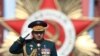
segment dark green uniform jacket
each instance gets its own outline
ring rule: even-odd
[[[23,53],[23,56],[57,56],[56,47],[55,49],[55,44],[53,42],[42,39],[41,41],[37,41],[36,39],[26,40],[20,37],[17,41],[16,40],[10,48],[9,51],[13,54],[18,54]]]

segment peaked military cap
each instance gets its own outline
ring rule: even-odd
[[[39,20],[32,22],[28,25],[29,28],[33,28],[33,30],[38,31],[42,31],[46,28],[44,27],[47,27],[47,23],[43,21]]]

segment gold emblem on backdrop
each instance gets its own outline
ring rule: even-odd
[[[30,16],[30,15],[38,10],[40,9],[38,9],[40,4],[42,1],[43,0],[17,0],[16,3],[17,4],[16,9],[16,17],[20,19],[25,19]],[[81,11],[81,1],[79,0],[57,0],[54,2],[58,2],[56,3],[60,5],[59,6],[62,12],[66,14],[68,16],[72,18],[77,18],[78,20],[79,16],[80,18],[82,14]],[[60,32],[58,28],[59,28],[56,23],[52,23],[49,21],[53,26],[54,24],[55,34],[54,36],[50,31],[46,31],[46,35],[48,35],[49,39],[56,43],[56,45],[61,46],[62,42],[61,44],[61,41],[57,40],[59,39]]]

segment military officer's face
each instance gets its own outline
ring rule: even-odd
[[[33,31],[32,34],[35,39],[40,40],[43,38],[44,34],[45,31]]]

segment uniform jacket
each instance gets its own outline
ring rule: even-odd
[[[53,42],[42,39],[41,41],[37,41],[34,39],[26,40],[21,37],[16,41],[15,41],[11,47],[10,47],[9,51],[13,54],[18,54],[23,53],[23,56],[57,56],[56,47],[55,49],[55,44]]]

